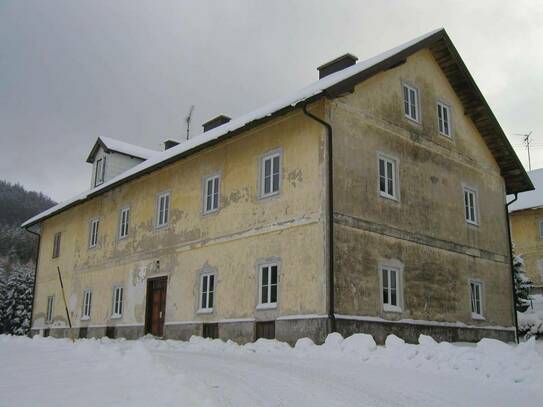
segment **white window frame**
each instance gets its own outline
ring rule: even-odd
[[[113,286],[112,309],[112,314],[111,319],[118,319],[122,318],[124,305],[124,286]]]
[[[543,240],[543,220],[538,220],[538,235],[540,240]]]
[[[399,167],[398,160],[392,157],[385,155],[381,153],[378,153],[378,189],[380,196],[386,198],[395,200],[399,200]],[[387,166],[390,163],[392,166],[392,184],[393,192],[391,195],[388,190],[388,179],[389,181]],[[385,191],[381,191],[381,161],[385,162],[384,163],[385,175]]]
[[[471,315],[472,319],[477,319],[479,320],[484,319],[484,287],[483,282],[479,280],[471,279],[469,282],[469,291],[470,307]],[[473,291],[478,289],[479,298],[474,297],[474,293],[477,294],[477,291]],[[479,302],[479,312],[477,312],[477,299]]]
[[[277,306],[279,294],[279,282],[280,268],[279,263],[275,262],[271,262],[269,263],[263,263],[258,266],[258,302],[257,309],[265,309],[276,308]],[[276,267],[276,283],[272,285],[272,274],[271,272],[273,267]],[[267,301],[263,302],[262,294],[264,286],[264,284],[267,288]],[[263,271],[266,267],[268,270],[268,278],[266,282],[263,281]],[[276,287],[275,301],[271,302],[272,286]]]
[[[130,207],[125,207],[121,209],[120,208],[119,217],[119,222],[118,239],[120,240],[125,238],[128,237],[129,231],[130,209]]]
[[[168,226],[170,218],[171,198],[171,194],[168,190],[167,192],[163,192],[157,195],[156,204],[156,228],[160,228]],[[165,206],[161,207],[162,200],[164,200],[164,205]]]
[[[206,214],[217,212],[220,208],[220,190],[221,178],[219,174],[214,174],[216,175],[209,176],[204,179],[203,198],[203,213]],[[212,207],[208,208],[208,198],[212,199],[211,200],[211,206]],[[209,190],[209,185],[210,181],[212,186],[212,191]],[[216,186],[216,192],[215,189],[215,184]]]
[[[403,268],[386,264],[382,264],[379,268],[379,273],[381,293],[381,301],[384,312],[403,312],[403,288],[402,269]],[[396,305],[392,304],[391,297],[392,287],[391,278],[392,272],[394,272],[396,282],[395,286],[396,296]],[[387,283],[385,287],[384,276],[385,272],[387,276]],[[387,291],[387,297],[386,302],[384,294],[385,288]]]
[[[94,185],[95,187],[101,185],[105,180],[105,170],[106,156],[99,158],[96,160],[95,169],[95,180]]]
[[[54,304],[55,296],[53,295],[47,297],[46,312],[46,318],[45,322],[47,323],[51,323],[53,319],[54,311]]]
[[[53,251],[52,258],[56,258],[60,257],[60,252],[61,236],[61,232],[57,232],[54,234],[53,243]]]
[[[92,290],[90,289],[85,289],[83,292],[82,313],[81,320],[90,320],[91,318],[92,302]]]
[[[200,276],[200,284],[199,307],[198,313],[212,313],[214,306],[216,298],[215,292],[216,292],[216,273],[205,273]],[[210,290],[210,281],[212,277],[213,282],[213,286]],[[204,281],[206,281],[206,288],[204,291]],[[201,304],[204,302],[204,293],[205,295],[205,304]],[[212,296],[210,301],[210,293]]]
[[[271,197],[279,194],[281,190],[282,186],[282,151],[274,151],[263,156],[260,161],[260,194],[261,198]],[[270,181],[270,191],[266,193],[265,189],[266,185],[266,173],[265,175],[266,163],[268,161],[270,161],[270,168],[271,174],[269,175]],[[274,185],[273,181],[276,174],[277,176],[277,189],[274,189]],[[275,158],[278,158],[278,168],[275,168],[273,163]]]
[[[452,138],[452,120],[451,109],[449,105],[443,102],[439,101],[438,100],[436,109],[438,129],[439,133],[445,137]],[[445,128],[445,124],[447,125],[447,129]],[[446,114],[446,120],[444,116],[445,116]]]
[[[97,245],[98,240],[99,228],[100,219],[99,218],[95,218],[90,220],[89,227],[89,248],[95,248]]]
[[[478,192],[476,189],[467,186],[463,186],[463,208],[465,221],[469,224],[479,226],[479,215]],[[469,203],[469,198],[471,195],[473,198],[473,206]]]
[[[420,124],[421,120],[419,94],[419,90],[415,87],[403,82],[402,85],[402,110],[406,118],[410,120]],[[415,104],[413,105],[411,99],[411,92],[413,92],[415,96]],[[405,96],[405,92],[407,90],[408,99],[406,102]],[[413,111],[413,106],[415,115],[412,115]],[[406,106],[407,108],[408,111],[406,111]],[[405,105],[407,101],[407,106]]]

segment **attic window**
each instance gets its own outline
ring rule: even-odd
[[[95,170],[95,179],[94,186],[98,186],[104,182],[105,170],[105,157],[104,157],[97,160],[96,159]]]
[[[412,120],[416,122],[420,122],[418,91],[417,89],[411,86],[404,83],[403,86],[404,113],[407,118]]]

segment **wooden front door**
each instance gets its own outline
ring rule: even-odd
[[[162,337],[163,335],[165,317],[166,299],[167,277],[159,277],[157,278],[149,279],[147,285],[146,316],[145,334],[149,333],[158,337]]]

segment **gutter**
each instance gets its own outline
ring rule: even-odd
[[[327,162],[328,170],[327,176],[328,182],[327,206],[328,230],[328,248],[329,254],[328,258],[329,262],[328,266],[329,274],[329,280],[328,285],[329,289],[328,298],[328,315],[330,322],[330,332],[336,332],[336,323],[334,305],[335,301],[334,296],[335,289],[334,284],[334,232],[333,189],[333,147],[332,138],[333,132],[332,127],[329,123],[314,115],[307,110],[307,103],[303,105],[303,110],[304,114],[325,127],[327,131],[327,136],[328,158]]]
[[[513,316],[515,324],[515,337],[516,343],[519,343],[518,332],[518,319],[516,307],[516,302],[517,298],[515,290],[514,274],[513,267],[513,252],[511,230],[509,214],[509,205],[517,201],[518,197],[518,193],[514,193],[514,199],[509,202],[505,204],[506,219],[508,235],[509,252],[511,272],[512,289],[513,311]]]
[[[32,328],[33,318],[33,313],[35,301],[35,293],[37,277],[38,266],[40,250],[41,239],[41,235],[42,234],[31,231],[29,228],[25,228],[26,231],[37,236],[38,236],[38,242],[36,256],[34,275],[34,279],[33,283],[32,294],[31,317],[30,320],[29,335],[30,333],[30,329]]]

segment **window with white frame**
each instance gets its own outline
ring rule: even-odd
[[[119,224],[119,240],[128,236],[129,220],[130,209],[131,208],[128,207],[121,209],[120,213]]]
[[[113,311],[112,318],[120,318],[122,317],[123,307],[123,297],[124,291],[123,287],[119,286],[113,288]]]
[[[46,322],[51,322],[53,318],[54,297],[55,296],[48,296],[47,299],[46,318]]]
[[[214,298],[215,274],[205,274],[201,276],[200,303],[200,311],[210,312],[213,310]]]
[[[383,309],[386,311],[401,311],[401,301],[400,278],[400,269],[387,266],[381,266],[382,290],[382,295]]]
[[[209,213],[218,210],[219,206],[219,195],[220,179],[219,175],[217,175],[206,178],[204,184],[204,213]]]
[[[404,111],[405,116],[410,119],[418,122],[420,121],[419,104],[418,98],[419,98],[417,89],[411,86],[404,83],[403,86]]]
[[[90,319],[91,315],[92,297],[92,292],[90,289],[86,289],[83,293],[83,304],[82,315],[81,319],[84,320]]]
[[[95,184],[93,185],[97,186],[103,183],[104,182],[105,174],[105,162],[106,158],[104,157],[97,160],[96,159],[95,170]]]
[[[170,199],[170,192],[165,192],[167,193],[162,193],[158,195],[157,200],[157,205],[156,226],[159,227],[167,225],[169,221]]]
[[[543,220],[539,220],[538,223],[539,235],[539,239],[542,239],[543,241]]]
[[[55,232],[53,243],[53,252],[52,257],[55,258],[59,257],[60,253],[61,233],[62,232],[57,232],[56,234]]]
[[[262,158],[261,167],[261,196],[264,197],[273,195],[278,193],[280,189],[281,165],[281,154],[278,152],[266,156]]]
[[[96,247],[98,239],[99,219],[94,219],[90,221],[89,240],[89,248],[93,248]]]
[[[442,102],[437,102],[437,113],[438,125],[439,133],[448,137],[451,137],[451,118],[450,107]]]
[[[379,185],[380,195],[384,197],[390,198],[397,199],[398,195],[397,186],[397,167],[396,160],[380,155],[379,158]]]
[[[465,218],[466,222],[477,225],[478,223],[478,209],[477,194],[476,190],[464,186],[464,196]]]
[[[277,303],[278,269],[278,264],[267,264],[259,266],[259,307],[275,307]]]
[[[472,317],[476,319],[483,318],[483,286],[481,282],[477,281],[470,281],[470,289],[471,311]]]

